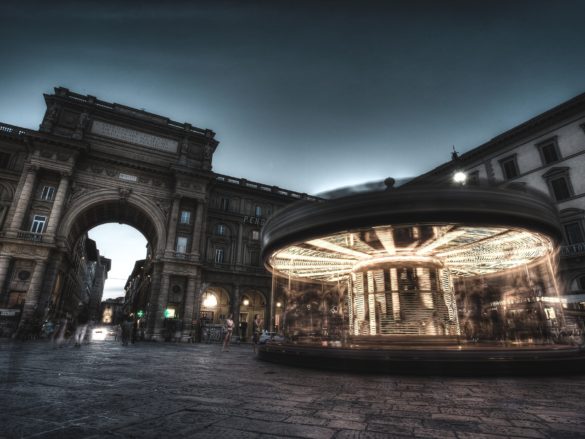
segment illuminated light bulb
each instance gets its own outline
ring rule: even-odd
[[[453,181],[456,183],[461,184],[465,184],[467,177],[466,173],[465,173],[461,171],[457,171],[454,175],[453,177]]]
[[[276,304],[276,308],[277,306],[278,308],[282,307],[282,303],[281,302],[277,302]]]
[[[243,305],[246,306],[248,306],[250,302],[249,301],[248,299],[244,299],[243,301]]]
[[[205,298],[203,304],[204,306],[209,308],[211,307],[215,307],[217,304],[217,299],[214,295],[210,294]]]

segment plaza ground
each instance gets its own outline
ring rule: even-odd
[[[181,437],[206,438],[264,438],[287,437],[320,438],[367,438],[416,437],[439,438],[492,438],[515,437],[542,438],[585,438],[585,375],[538,378],[510,377],[488,378],[426,377],[334,372],[295,368],[257,361],[249,345],[232,346],[229,352],[222,353],[218,344],[140,343],[125,347],[114,341],[96,342],[77,348],[70,346],[56,348],[44,341],[16,343],[0,339],[0,437],[79,438],[125,437],[148,438]]]

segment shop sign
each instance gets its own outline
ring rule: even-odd
[[[16,309],[0,309],[0,316],[11,317],[13,317],[20,313],[20,310]]]
[[[262,226],[265,224],[266,220],[265,218],[250,216],[244,216],[243,221],[244,224],[248,223],[249,224],[258,225]]]

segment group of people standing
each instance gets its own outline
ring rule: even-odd
[[[229,314],[225,322],[224,330],[225,334],[222,347],[222,352],[229,351],[229,346],[233,334],[234,326],[233,314]],[[252,324],[253,330],[253,348],[256,353],[256,347],[259,341],[260,336],[262,329],[262,320],[258,314],[254,314],[254,319]]]

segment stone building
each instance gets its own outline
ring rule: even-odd
[[[141,232],[148,240],[149,294],[145,304],[146,334],[147,338],[160,339],[166,311],[170,310],[184,322],[183,331],[187,337],[191,324],[203,314],[213,322],[219,322],[230,312],[251,322],[254,313],[261,313],[267,323],[272,319],[268,305],[271,286],[271,278],[259,262],[259,235],[261,225],[272,212],[293,201],[313,198],[302,194],[212,172],[212,156],[218,145],[214,132],[144,111],[74,93],[64,88],[56,88],[55,93],[45,95],[47,110],[38,131],[0,124],[0,301],[7,302],[10,296],[9,280],[26,265],[31,276],[22,292],[24,303],[21,324],[46,313],[52,297],[63,295],[75,266],[72,256],[88,230],[98,225],[111,222],[128,224]]]
[[[564,244],[560,250],[560,288],[566,295],[568,314],[573,313],[585,323],[585,92],[495,137],[489,141],[460,155],[454,152],[452,160],[412,180],[408,185],[443,183],[451,182],[457,173],[466,180],[464,184],[503,187],[511,186],[521,190],[525,187],[537,190],[555,200],[564,230]]]

